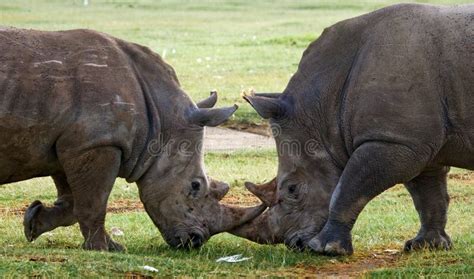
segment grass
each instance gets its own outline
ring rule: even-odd
[[[444,252],[396,253],[406,240],[414,236],[419,226],[418,218],[408,194],[401,186],[397,186],[371,202],[361,215],[354,230],[355,256],[334,259],[290,251],[283,246],[261,246],[224,233],[215,237],[201,249],[188,252],[172,250],[166,246],[157,230],[139,205],[136,187],[118,179],[110,200],[111,211],[107,217],[107,229],[118,227],[126,234],[116,239],[127,247],[127,253],[110,253],[86,252],[79,249],[82,239],[77,225],[58,229],[30,244],[24,238],[21,224],[22,216],[19,211],[36,199],[49,203],[55,202],[55,189],[49,177],[0,186],[0,277],[37,276],[53,277],[106,276],[231,276],[267,276],[271,277],[329,275],[359,275],[365,273],[375,277],[453,277],[472,277],[474,273],[473,196],[472,181],[466,171],[454,170],[455,175],[449,182],[452,199],[447,230],[454,242],[455,250]],[[82,7],[82,0],[2,0],[0,4],[0,25],[49,30],[88,28],[99,30],[121,38],[148,46],[161,55],[175,68],[184,89],[196,100],[206,97],[211,88],[220,91],[220,105],[240,104],[240,108],[233,121],[239,123],[263,123],[239,95],[241,91],[253,88],[257,91],[276,92],[282,91],[297,67],[302,52],[311,41],[317,38],[324,28],[340,20],[359,15],[396,2],[391,0],[269,1],[217,0],[213,1],[91,0],[91,6]],[[247,151],[234,153],[211,153],[206,156],[207,168],[211,176],[230,182],[233,187],[227,201],[249,203],[253,201],[243,188],[244,180],[259,181],[272,178],[276,171],[276,154],[272,151]],[[214,261],[223,255],[242,254],[253,258],[241,264],[219,264]],[[467,3],[470,0],[448,1],[417,1],[442,4]],[[159,273],[151,273],[142,269],[145,264],[159,268]]]
[[[351,0],[319,1],[307,0],[297,1],[287,0],[273,1],[221,0],[189,1],[164,0],[160,1],[146,0],[90,0],[91,5],[85,7],[82,0],[36,0],[1,0],[0,5],[0,24],[19,27],[49,30],[57,30],[79,28],[90,28],[105,32],[121,38],[148,46],[156,52],[162,55],[176,70],[183,87],[196,101],[207,96],[210,90],[217,89],[221,94],[221,105],[230,105],[237,102],[241,107],[235,117],[234,122],[243,123],[262,123],[256,114],[240,97],[240,93],[244,90],[254,89],[260,92],[281,92],[296,69],[303,51],[309,43],[318,37],[324,28],[344,19],[352,17],[398,2],[394,0]],[[455,3],[469,3],[469,0],[445,1],[403,1],[414,2],[446,4]]]
[[[117,181],[109,202],[109,207],[118,209],[108,213],[106,225],[109,231],[113,228],[120,228],[125,235],[114,238],[128,248],[126,253],[85,252],[79,248],[83,240],[77,225],[57,229],[50,234],[43,235],[33,243],[28,243],[24,238],[21,224],[22,214],[18,209],[23,209],[36,198],[50,204],[55,201],[55,189],[49,177],[0,186],[0,277],[35,276],[55,277],[100,276],[224,276],[263,276],[280,277],[289,276],[342,275],[357,276],[364,274],[376,277],[439,276],[444,277],[461,276],[468,277],[474,274],[474,253],[472,249],[474,242],[472,213],[474,209],[472,184],[474,177],[471,172],[455,169],[449,181],[449,188],[452,198],[447,229],[456,247],[450,251],[431,252],[427,251],[409,254],[399,253],[405,241],[415,235],[419,226],[418,218],[409,194],[402,186],[396,186],[371,202],[360,216],[353,232],[356,253],[351,257],[330,258],[290,251],[282,245],[272,246],[258,245],[225,233],[215,236],[202,249],[185,252],[171,249],[165,244],[158,231],[140,206],[136,187],[121,180]],[[210,153],[206,155],[206,164],[212,176],[231,183],[230,202],[252,203],[242,185],[245,180],[260,181],[272,178],[276,171],[276,155],[274,151],[242,151],[231,153]],[[253,258],[249,261],[237,264],[215,263],[217,257],[240,254]],[[146,265],[157,267],[158,273],[147,272],[142,268]]]

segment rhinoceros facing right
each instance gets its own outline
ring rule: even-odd
[[[474,170],[474,5],[443,7],[405,4],[388,7],[353,19],[341,22],[325,30],[319,39],[313,42],[304,53],[298,68],[282,95],[264,94],[244,97],[262,117],[270,119],[274,128],[279,158],[277,179],[259,187],[248,183],[249,188],[272,207],[266,213],[231,232],[260,243],[283,243],[301,249],[308,248],[319,253],[338,255],[352,253],[351,231],[360,212],[371,199],[397,183],[404,183],[412,196],[421,221],[421,227],[417,236],[406,243],[406,250],[418,249],[427,246],[434,248],[451,248],[451,241],[445,230],[449,198],[446,187],[447,165]]]
[[[46,231],[78,223],[85,240],[83,248],[97,250],[121,250],[122,246],[111,240],[104,227],[107,201],[116,178],[121,177],[138,184],[140,197],[148,214],[162,233],[166,242],[174,247],[199,247],[212,235],[236,227],[257,216],[265,209],[264,205],[248,208],[235,208],[219,203],[229,189],[227,184],[210,180],[205,173],[201,148],[205,126],[215,126],[226,121],[238,107],[212,108],[218,98],[216,94],[196,105],[181,88],[174,70],[157,55],[147,48],[90,30],[79,30],[48,32],[0,27],[0,185],[42,176],[52,176],[59,196],[53,207],[46,207],[39,201],[32,202],[25,215],[24,229],[27,239],[31,241]]]

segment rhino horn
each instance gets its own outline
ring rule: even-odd
[[[270,225],[269,218],[269,212],[267,211],[256,218],[244,224],[229,231],[228,232],[236,236],[242,237],[254,242],[262,244],[271,244],[280,243],[283,241],[277,237],[274,231],[274,227]]]
[[[273,179],[273,180],[265,184],[257,185],[253,183],[249,182],[245,182],[245,187],[252,193],[256,196],[265,204],[270,207],[276,204],[276,199],[277,185],[276,178]]]
[[[221,204],[221,216],[223,217],[213,230],[211,228],[211,234],[213,234],[232,230],[256,218],[264,212],[267,207],[265,204],[249,207],[244,208]]]
[[[263,96],[261,92],[260,97],[258,94],[248,95],[242,96],[246,101],[251,104],[254,109],[256,110],[259,115],[265,119],[274,118],[274,119],[279,118],[286,114],[286,109],[282,100],[274,95],[276,93],[262,93],[268,96]],[[273,97],[269,97],[268,94],[273,94]]]
[[[216,233],[225,232],[236,228],[245,224],[261,215],[266,209],[267,205],[263,203],[259,205],[251,207],[237,207],[219,203],[219,212],[214,212],[212,217],[212,221],[209,228],[211,235]],[[213,180],[211,182],[211,192],[213,196],[219,200],[223,198],[227,192],[229,188],[227,184]],[[216,193],[220,193],[217,196]]]
[[[283,239],[279,239],[275,231],[276,227],[271,225],[270,224],[270,211],[267,211],[256,218],[228,232],[234,235],[248,239],[257,243],[266,244],[281,243]],[[276,204],[277,181],[275,177],[273,180],[264,184],[258,185],[248,182],[245,183],[246,188],[255,195],[266,205],[270,207]]]
[[[196,104],[198,108],[213,108],[216,103],[218,98],[217,93],[217,91],[211,91],[209,97],[201,101]]]
[[[188,121],[192,124],[198,125],[203,127],[206,126],[214,127],[220,125],[232,116],[234,112],[238,109],[238,105],[233,105],[235,106],[229,107],[212,109],[210,108],[201,108],[195,109],[190,113],[188,117]]]

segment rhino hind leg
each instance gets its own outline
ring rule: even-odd
[[[443,249],[447,250],[452,247],[452,243],[449,237],[445,231],[449,201],[449,196],[447,190],[447,180],[448,166],[431,171],[424,172],[406,184],[405,185],[411,195],[420,218],[421,226],[417,236],[405,243],[404,251],[409,251],[418,250],[426,248],[431,249]]]
[[[60,226],[69,226],[75,224],[77,220],[73,213],[73,200],[71,192],[65,176],[61,174],[53,176],[53,177],[58,193],[58,198],[52,207],[46,207],[38,200],[33,202],[28,208],[25,213],[24,222],[23,221],[25,235],[28,241],[32,241],[44,233],[55,229]]]
[[[59,156],[68,180],[74,201],[73,212],[79,223],[81,232],[85,240],[82,247],[87,250],[122,251],[124,248],[119,244],[113,241],[107,233],[104,226],[107,205],[107,201],[120,168],[121,156],[121,150],[111,147],[103,147],[101,148],[91,149],[78,156],[63,158]]]
[[[351,239],[351,231],[358,216],[368,202],[381,193],[396,184],[408,181],[423,170],[429,159],[429,154],[422,152],[416,152],[415,148],[388,142],[367,142],[358,147],[351,156],[335,189],[331,199],[328,219],[322,231],[308,242],[307,246],[313,251],[317,253],[334,256],[353,254],[353,249]]]

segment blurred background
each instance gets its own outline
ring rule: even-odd
[[[242,0],[206,0],[200,1],[170,0],[0,0],[0,25],[47,30],[61,30],[83,28],[98,30],[120,38],[147,46],[162,56],[173,66],[184,89],[196,100],[208,96],[210,90],[215,89],[220,93],[221,105],[236,103],[241,107],[230,125],[263,124],[252,110],[240,97],[241,91],[254,89],[259,92],[281,92],[296,69],[302,53],[309,43],[317,38],[325,28],[341,20],[356,16],[398,2],[387,0],[343,0],[323,1],[305,0],[299,1],[285,0],[281,1],[261,0],[256,1]],[[464,0],[435,0],[431,1],[403,1],[408,2],[446,4],[472,2]]]

